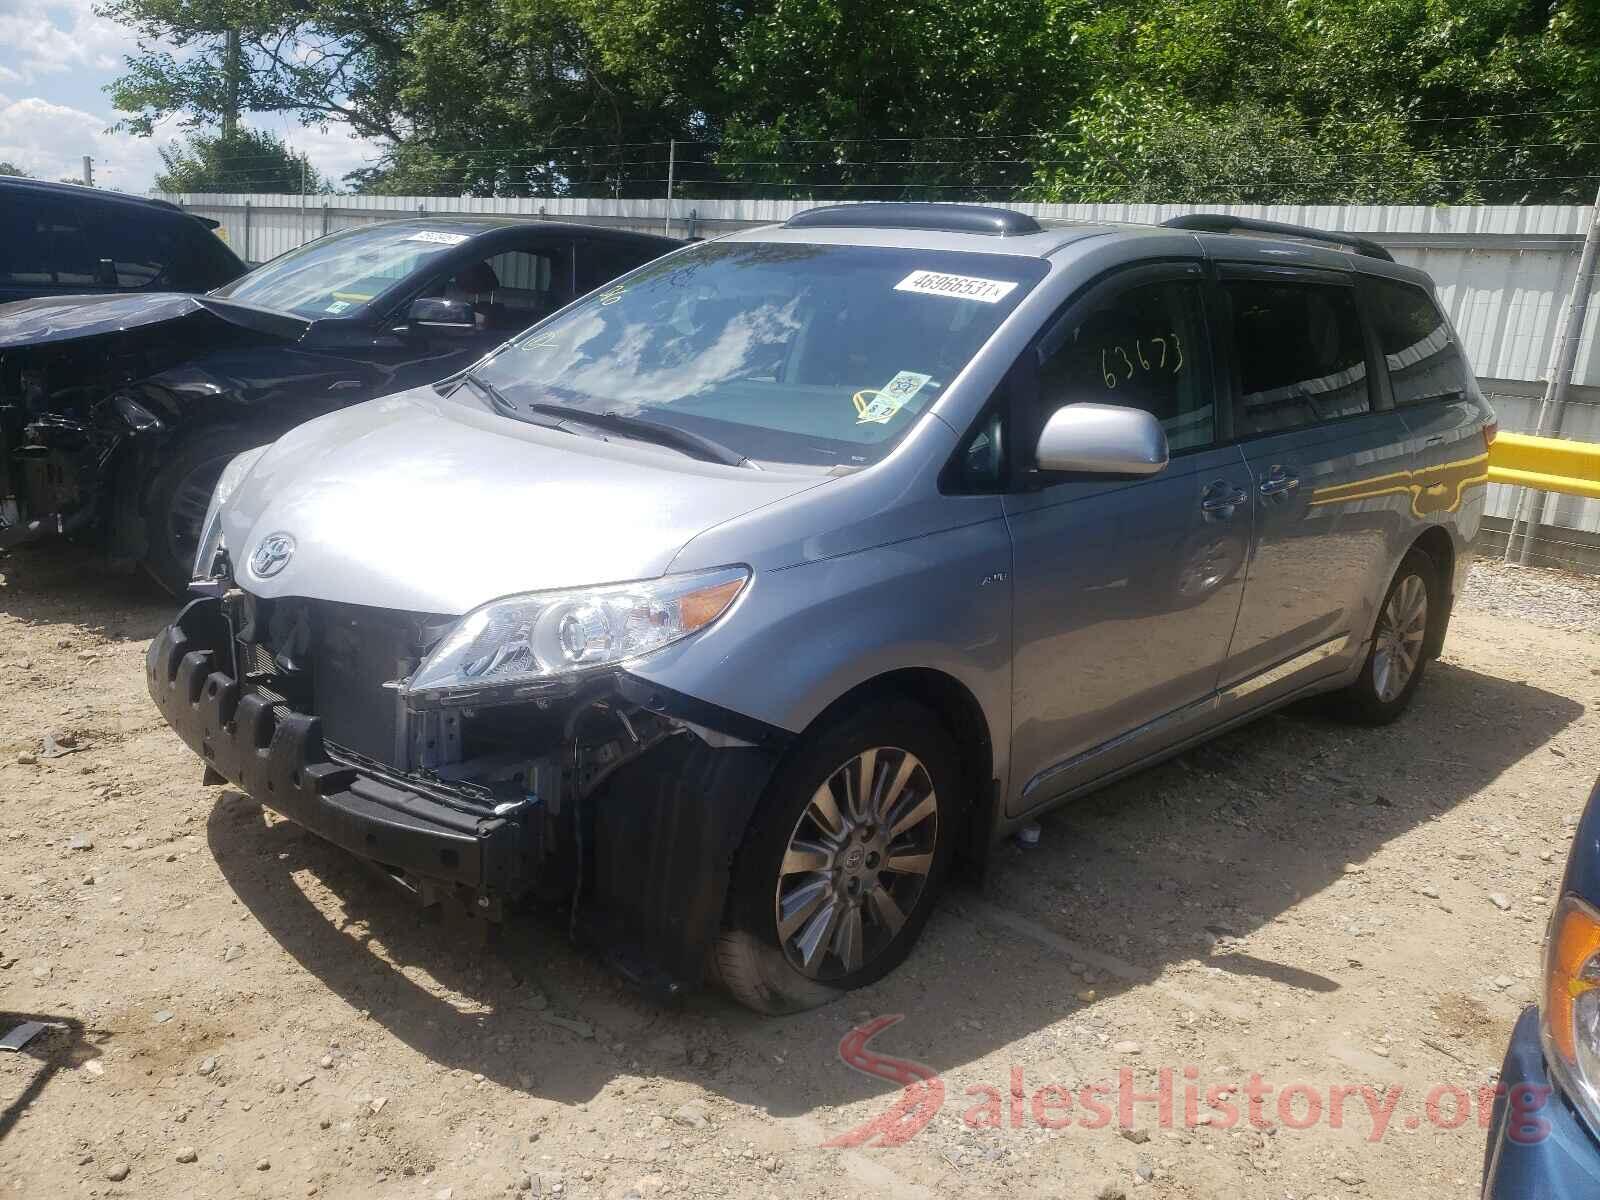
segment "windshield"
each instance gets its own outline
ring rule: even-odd
[[[412,223],[368,226],[323,237],[282,255],[229,284],[214,290],[211,295],[313,318],[349,314],[417,270],[424,261],[446,252],[467,240],[466,236]]]
[[[877,247],[723,241],[704,245],[645,266],[508,345],[474,371],[512,415],[534,415],[533,405],[562,405],[591,412],[641,417],[701,434],[754,460],[828,466],[863,466],[882,458],[928,408],[1047,270],[1044,260],[1029,257]]]

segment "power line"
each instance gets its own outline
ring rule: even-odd
[[[1061,131],[1030,130],[979,134],[934,134],[849,137],[801,138],[781,135],[776,139],[779,145],[825,145],[896,144],[1014,140],[1062,139]],[[548,154],[667,147],[668,138],[651,141],[577,144],[538,144],[508,147],[486,147],[481,145],[421,146],[419,152],[434,155],[470,154],[479,155]],[[1600,113],[1600,107],[1580,107],[1434,117],[1392,117],[1400,124],[1455,123],[1513,119],[1538,116],[1585,115]],[[707,146],[716,147],[726,144],[726,139],[703,139],[677,138],[678,147]],[[363,161],[377,163],[408,151],[405,144],[384,151],[379,157]],[[1379,119],[1393,114],[1377,113],[1366,119]]]

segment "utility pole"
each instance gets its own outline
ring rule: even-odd
[[[82,181],[84,186],[90,187],[94,187],[93,164],[93,158],[87,154],[82,157]]]
[[[240,30],[236,27],[226,31],[224,54],[224,107],[222,115],[222,135],[224,142],[230,142],[237,136],[239,115],[238,98],[241,68]]]
[[[667,180],[665,234],[670,237],[672,230],[672,208],[675,174],[676,140],[672,138],[669,142],[669,154]]]
[[[1589,300],[1600,259],[1600,190],[1598,190],[1565,313],[1564,322],[1553,351],[1551,373],[1541,405],[1536,434],[1542,437],[1553,437],[1559,430],[1584,329]],[[1504,560],[1510,562],[1513,557],[1513,544],[1519,522],[1522,527],[1522,540],[1517,560],[1522,565],[1529,563],[1534,538],[1544,501],[1543,493],[1531,488],[1523,488],[1508,532]]]

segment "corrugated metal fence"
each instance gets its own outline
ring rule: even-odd
[[[1362,234],[1388,247],[1397,259],[1430,272],[1471,359],[1508,432],[1532,432],[1566,298],[1570,290],[1590,210],[1580,206],[1363,206],[1237,205],[1204,209]],[[164,197],[221,222],[225,238],[244,258],[262,262],[327,232],[412,215],[492,214],[613,226],[660,233],[707,236],[784,219],[819,200],[638,200],[373,196],[171,195]],[[1600,501],[1552,495],[1544,502],[1533,562],[1600,569]],[[1560,436],[1600,442],[1600,304],[1591,304]],[[1036,217],[1066,220],[1154,223],[1198,208],[1184,205],[1015,204]],[[1490,488],[1490,549],[1512,516],[1514,498],[1509,488]]]

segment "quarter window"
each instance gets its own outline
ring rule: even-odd
[[[1389,280],[1369,279],[1370,309],[1385,359],[1396,405],[1412,405],[1436,399],[1461,397],[1465,387],[1465,362],[1446,322],[1430,296],[1419,288]]]
[[[1232,310],[1234,346],[1242,396],[1234,429],[1239,437],[1285,431],[1371,411],[1364,341],[1353,288],[1333,285],[1242,280],[1225,284]]]
[[[1160,419],[1173,452],[1212,444],[1215,438],[1215,412],[1199,283],[1175,281],[1135,286],[1073,315],[1047,337],[1041,346],[1040,389],[1042,419],[1063,405],[1085,401],[1142,408]]]

